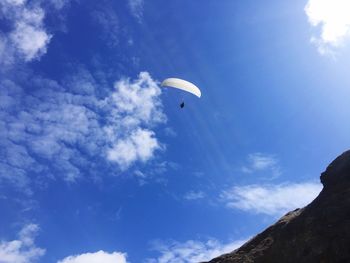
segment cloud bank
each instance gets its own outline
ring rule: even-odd
[[[123,78],[116,82],[113,90],[103,97],[97,94],[98,86],[88,71],[83,71],[63,85],[51,80],[36,77],[26,80],[33,86],[29,93],[10,80],[4,80],[0,82],[0,139],[0,182],[5,180],[21,188],[28,186],[31,177],[60,178],[72,182],[102,167],[115,174],[126,169],[136,163],[144,163],[153,158],[156,151],[163,149],[153,130],[157,125],[166,121],[166,117],[163,112],[160,97],[161,91],[157,84],[147,72],[141,72],[136,80]]]
[[[262,186],[256,185],[236,186],[222,192],[221,197],[222,201],[225,202],[227,207],[255,213],[258,214],[264,214],[274,216],[280,216],[294,209],[303,207],[312,201],[320,192],[323,186],[319,183],[302,183],[271,185],[266,185]]]

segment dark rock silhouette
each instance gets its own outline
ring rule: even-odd
[[[230,263],[241,262],[248,263],[252,262],[261,263],[325,263],[350,263],[350,151],[347,151],[334,160],[321,175],[321,181],[323,185],[323,189],[317,198],[307,206],[301,209],[297,209],[288,213],[277,222],[233,252],[221,256],[210,261],[210,263]]]

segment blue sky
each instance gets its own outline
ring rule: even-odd
[[[1,0],[0,8],[0,262],[9,263],[53,262],[58,263],[104,262],[108,263],[141,262],[147,263],[198,262],[231,251],[275,221],[286,212],[308,204],[320,191],[319,175],[330,161],[349,148],[350,80],[348,75],[350,20],[345,11],[350,5],[345,1],[298,0],[294,1],[195,1],[127,0],[123,1],[35,0]],[[160,82],[167,77],[179,77],[195,83],[202,91],[201,99],[176,89],[160,88]],[[183,99],[186,105],[183,110],[178,107]]]

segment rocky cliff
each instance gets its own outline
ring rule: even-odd
[[[289,212],[277,222],[233,252],[228,254],[223,255],[210,261],[210,263],[227,263],[242,262],[247,263],[252,262],[261,263],[265,262],[274,263],[317,263],[346,263],[350,263],[350,151],[347,151],[333,161],[321,175],[321,181],[323,185],[323,189],[317,198],[306,207]]]

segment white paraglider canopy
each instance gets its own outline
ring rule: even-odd
[[[180,89],[186,91],[195,95],[200,98],[201,96],[201,92],[199,88],[190,82],[187,81],[182,79],[176,78],[166,78],[161,84],[162,87],[167,86],[165,87],[170,87]]]

